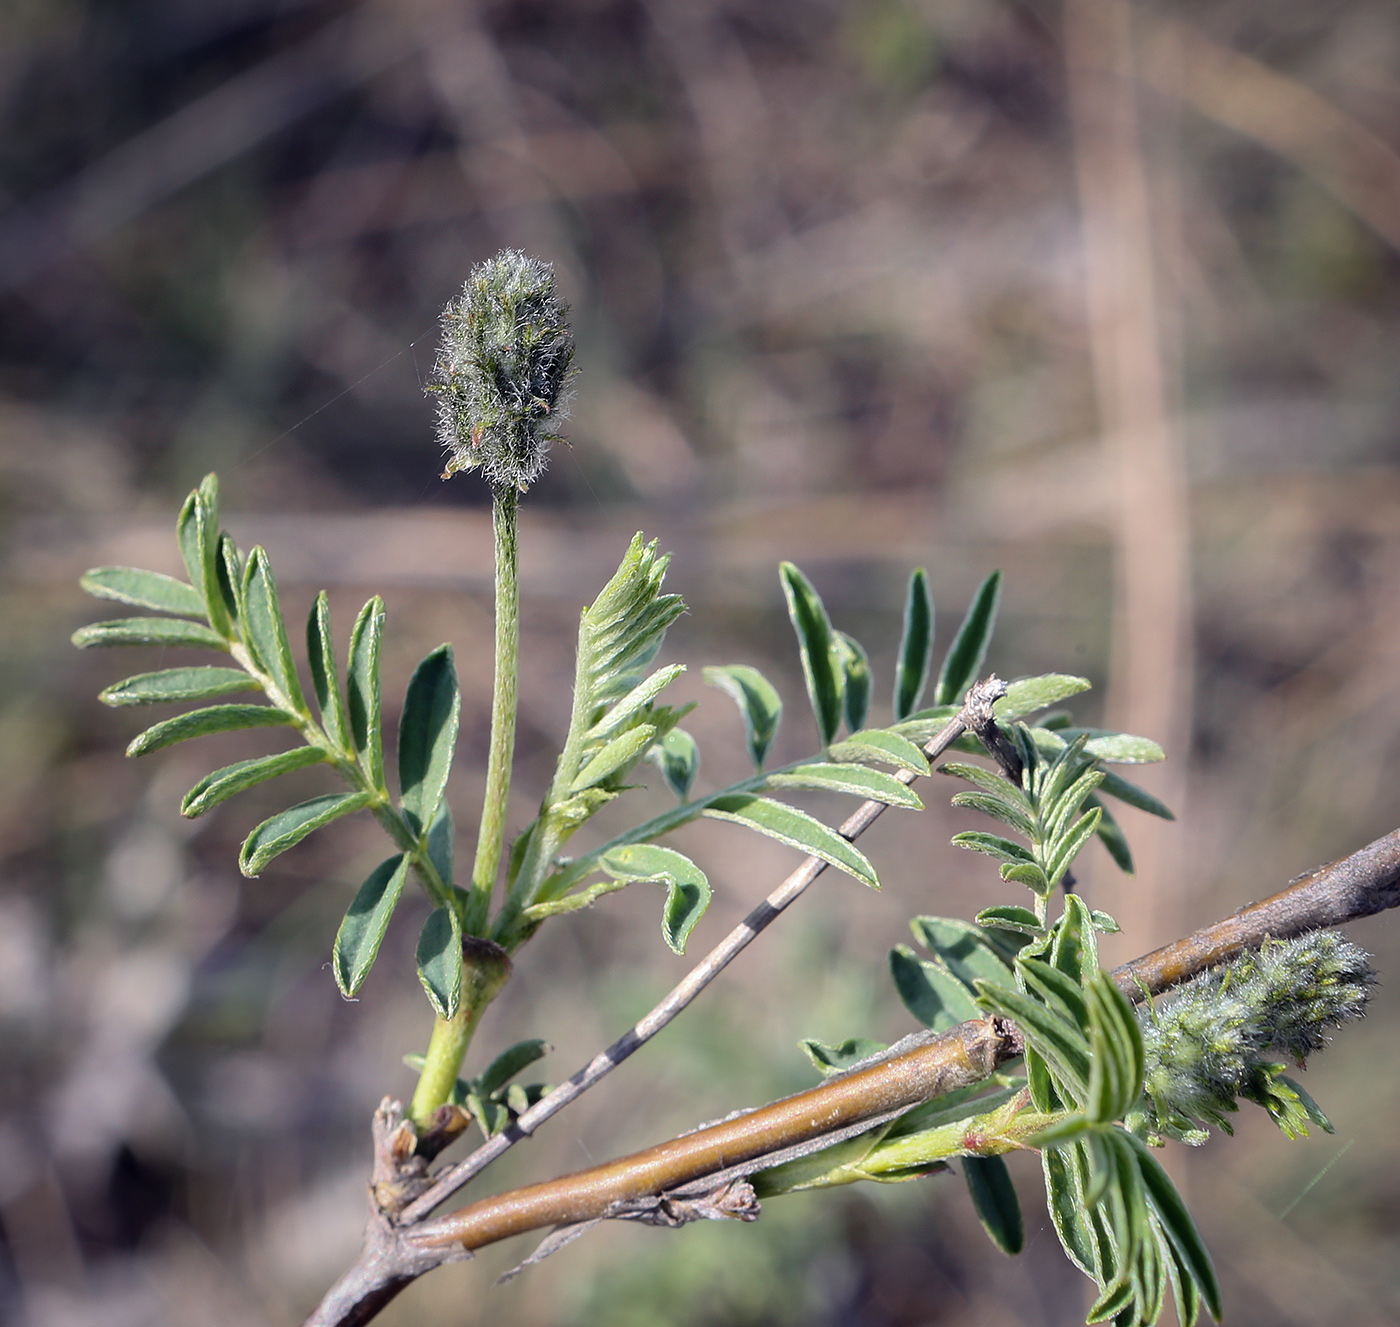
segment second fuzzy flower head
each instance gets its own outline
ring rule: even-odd
[[[567,415],[566,387],[571,376],[574,346],[568,320],[569,306],[558,294],[552,266],[514,250],[505,250],[473,268],[459,297],[448,304],[442,316],[442,339],[430,389],[438,398],[438,434],[448,456],[445,474],[479,469],[493,486],[525,490],[544,470],[549,445],[558,437],[558,426]]]

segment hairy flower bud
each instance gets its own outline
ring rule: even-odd
[[[552,266],[514,250],[505,250],[473,268],[459,297],[448,304],[442,316],[443,335],[429,390],[438,396],[438,434],[449,455],[444,476],[479,468],[493,485],[524,490],[543,472],[550,443],[558,436],[557,426],[568,414],[564,396],[574,352],[566,302],[558,295]]]
[[[1224,1115],[1236,1110],[1239,1096],[1258,1102],[1291,1137],[1306,1132],[1309,1121],[1330,1130],[1325,1117],[1267,1052],[1284,1051],[1300,1064],[1308,1054],[1323,1047],[1325,1029],[1362,1015],[1374,977],[1365,952],[1332,931],[1318,931],[1287,941],[1269,941],[1256,953],[1247,953],[1180,986],[1165,1001],[1140,1009],[1146,1059],[1143,1100],[1126,1123],[1153,1140],[1169,1136],[1195,1145],[1206,1140],[1205,1123],[1232,1132]]]

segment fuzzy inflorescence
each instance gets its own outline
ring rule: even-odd
[[[438,397],[438,434],[448,456],[445,475],[479,468],[492,485],[524,490],[541,474],[560,423],[567,415],[566,385],[571,375],[574,345],[568,322],[569,305],[558,295],[552,266],[514,250],[506,250],[473,268],[459,297],[448,304],[442,316],[443,334],[430,388]]]
[[[1308,1054],[1323,1047],[1325,1030],[1362,1015],[1375,977],[1364,951],[1333,932],[1319,931],[1288,941],[1272,941],[1180,986],[1168,1000],[1139,1010],[1147,1058],[1143,1099],[1128,1123],[1133,1130],[1156,1141],[1166,1136],[1197,1145],[1208,1137],[1207,1123],[1232,1133],[1226,1117],[1241,1096],[1262,1105],[1289,1136],[1306,1134],[1309,1121],[1331,1131],[1325,1117],[1301,1088],[1283,1075],[1285,1067],[1267,1052],[1284,1052],[1301,1066]]]

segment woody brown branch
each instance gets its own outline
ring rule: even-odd
[[[481,1200],[448,1217],[405,1233],[415,1248],[475,1249],[533,1229],[603,1217],[614,1203],[660,1194],[747,1162],[758,1172],[765,1157],[847,1126],[921,1104],[932,1097],[980,1081],[1023,1049],[1014,1027],[999,1018],[969,1021],[907,1052],[734,1119],[588,1170]],[[1283,939],[1360,918],[1400,904],[1400,833],[1399,829],[1354,854],[1309,873],[1270,898],[1116,970],[1113,975],[1130,1000],[1155,994],[1270,938]]]

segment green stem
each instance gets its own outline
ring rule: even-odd
[[[512,768],[517,706],[519,626],[518,545],[518,491],[507,484],[494,490],[493,521],[495,536],[495,611],[496,621],[493,698],[486,786],[464,928],[471,934],[481,934],[485,929],[503,847],[505,819]]]
[[[501,947],[476,937],[467,937],[464,942],[462,991],[457,1011],[451,1019],[436,1018],[424,1062],[408,1114],[421,1133],[430,1127],[436,1110],[451,1099],[467,1049],[482,1015],[508,979],[512,965]]]

